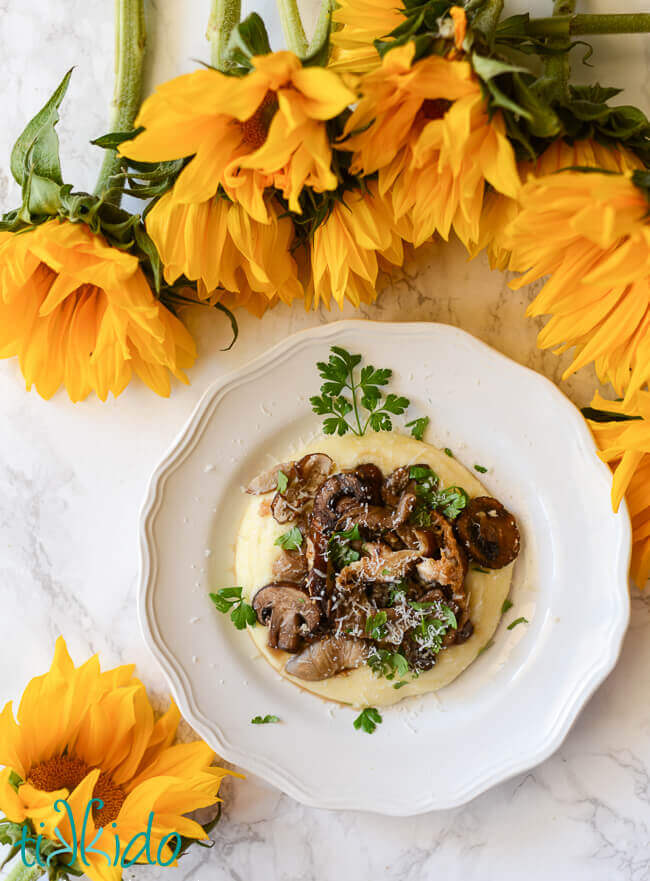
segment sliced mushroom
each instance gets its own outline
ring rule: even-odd
[[[520,548],[520,536],[515,518],[500,502],[490,497],[478,497],[471,500],[465,509],[454,522],[455,530],[460,542],[471,558],[482,566],[492,569],[499,569],[512,562],[518,555]]]
[[[290,652],[297,652],[301,647],[304,637],[312,633],[320,621],[320,611],[317,604],[292,582],[274,582],[260,589],[253,598],[253,608],[261,625],[269,626],[268,646]]]
[[[370,504],[381,505],[382,501],[381,491],[384,478],[380,469],[373,463],[364,463],[354,468],[354,473],[362,482],[368,490]]]
[[[433,530],[413,526],[406,524],[402,524],[396,530],[397,534],[405,546],[412,549],[417,550],[424,556],[429,557],[437,553],[439,549],[439,545]]]
[[[271,505],[271,510],[275,520],[280,523],[286,523],[296,519],[302,514],[307,504],[313,497],[331,470],[333,463],[331,458],[324,453],[307,454],[294,465],[287,487],[283,492],[277,491]]]
[[[246,488],[246,492],[250,494],[266,494],[277,490],[278,477],[281,472],[285,474],[290,481],[295,478],[297,473],[296,468],[296,463],[291,461],[278,464],[272,468],[254,478]]]
[[[279,556],[274,560],[272,569],[273,575],[278,577],[279,580],[298,583],[299,584],[303,582],[308,572],[307,560],[305,554],[300,551],[295,550],[285,551],[283,549]]]
[[[316,518],[320,526],[325,533],[330,532],[334,529],[341,515],[339,505],[344,499],[353,498],[357,503],[370,504],[372,500],[372,488],[362,481],[360,477],[353,473],[339,473],[330,477],[322,484],[315,497],[312,519]]]
[[[346,509],[342,517],[336,524],[336,530],[347,530],[356,524],[366,533],[370,535],[379,535],[393,531],[406,522],[417,502],[415,495],[405,493],[401,497],[396,508],[391,508],[366,504],[354,505]]]
[[[409,571],[423,558],[417,551],[409,550],[391,551],[380,545],[366,545],[364,550],[369,551],[368,555],[344,567],[336,578],[337,588],[348,589],[362,582],[373,583],[383,583],[396,582],[404,579]]]
[[[366,643],[362,640],[346,637],[328,637],[313,643],[289,660],[285,666],[285,671],[291,675],[306,681],[318,681],[330,678],[343,671],[353,669],[361,665],[366,660],[368,649]]]

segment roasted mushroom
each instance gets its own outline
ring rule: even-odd
[[[316,603],[292,582],[274,582],[260,589],[253,598],[253,608],[260,623],[269,627],[268,646],[290,652],[297,652],[303,644],[303,639],[314,631],[320,620],[320,612]]]
[[[313,497],[330,472],[333,464],[331,458],[325,454],[317,453],[304,456],[296,463],[291,477],[285,490],[276,492],[271,505],[271,509],[274,519],[280,523],[285,523],[295,519],[302,513],[306,505]]]
[[[455,521],[454,528],[460,542],[471,558],[482,566],[492,569],[499,569],[510,563],[517,557],[520,547],[520,536],[515,518],[496,499],[489,497],[478,497],[471,500],[465,509]]]
[[[411,477],[411,468],[430,468],[426,465],[407,466],[398,467],[385,478],[381,491],[382,498],[385,504],[393,507],[397,506],[402,495],[406,492],[413,492],[415,482]]]
[[[348,637],[327,637],[313,643],[289,660],[285,666],[285,671],[291,675],[307,681],[317,681],[327,679],[343,671],[353,669],[361,665],[366,659],[368,650],[367,645],[361,640]]]
[[[282,550],[279,556],[274,560],[272,570],[274,575],[281,581],[294,582],[298,585],[302,583],[306,577],[308,572],[308,567],[306,555],[300,551],[294,550]]]
[[[277,490],[278,478],[280,472],[286,475],[289,481],[294,480],[297,474],[295,462],[284,462],[276,465],[272,468],[255,477],[247,486],[246,492],[250,494],[266,494]]]
[[[395,530],[406,522],[417,502],[415,495],[404,493],[399,500],[397,507],[391,508],[366,504],[356,504],[346,509],[343,515],[336,525],[337,530],[346,530],[355,524],[366,533],[370,535],[378,535]]]
[[[361,582],[376,583],[388,583],[397,582],[405,578],[407,574],[422,558],[419,552],[411,550],[392,551],[385,546],[377,545],[366,545],[365,550],[369,553],[357,561],[351,563],[343,568],[335,580],[338,588],[347,589]]]
[[[315,497],[312,520],[316,519],[324,533],[332,532],[341,516],[340,502],[345,499],[353,498],[358,503],[371,504],[373,492],[372,487],[366,483],[355,473],[337,473],[330,477],[322,484]]]

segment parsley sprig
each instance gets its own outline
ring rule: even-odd
[[[301,548],[303,541],[302,531],[297,527],[292,527],[291,529],[281,535],[275,540],[274,544],[285,550],[297,550]]]
[[[376,729],[377,725],[382,723],[383,719],[377,709],[373,707],[366,707],[353,722],[354,730],[362,730],[367,733],[372,734]]]
[[[276,715],[268,714],[264,716],[257,715],[251,719],[251,724],[259,725],[264,724],[278,723],[282,720]]]
[[[385,649],[373,648],[368,657],[367,663],[375,676],[379,678],[383,677],[389,680],[393,680],[396,675],[401,678],[407,675],[409,668],[408,662],[405,656],[398,652],[391,652]]]
[[[382,390],[388,383],[392,375],[392,370],[385,368],[376,368],[372,365],[364,365],[360,371],[356,371],[362,360],[362,355],[352,354],[339,346],[332,346],[328,362],[318,362],[317,367],[323,382],[320,395],[311,397],[310,402],[315,413],[326,416],[323,423],[323,432],[328,435],[334,434],[343,435],[350,432],[358,436],[364,435],[369,426],[373,431],[391,431],[393,426],[391,416],[404,414],[410,403],[407,398],[390,393],[385,395]],[[352,413],[352,422],[345,417]],[[367,411],[368,415],[362,415],[361,409]]]
[[[365,626],[365,632],[369,635],[371,639],[378,640],[384,639],[386,635],[386,630],[387,614],[385,610],[379,610],[376,614],[368,616]]]
[[[230,614],[230,618],[235,627],[239,630],[245,629],[246,625],[255,626],[257,619],[256,613],[252,607],[243,600],[242,595],[242,587],[222,588],[215,593],[209,593],[210,598],[218,611],[224,614]]]

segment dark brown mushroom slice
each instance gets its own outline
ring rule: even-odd
[[[369,499],[369,504],[382,505],[382,497],[381,492],[384,478],[382,473],[378,466],[373,463],[363,463],[354,468],[353,472],[362,482],[368,491]]]
[[[465,609],[467,603],[467,598],[464,587],[464,581],[467,570],[467,561],[465,553],[457,540],[450,522],[440,512],[431,512],[430,532],[434,536],[437,548],[433,556],[423,558],[416,568],[417,574],[423,584],[440,587]]]
[[[367,537],[371,537],[394,531],[399,527],[406,523],[417,502],[415,495],[405,493],[401,497],[396,508],[366,504],[354,505],[346,508],[343,516],[336,524],[336,531],[347,530],[356,525],[365,533]]]
[[[320,622],[320,610],[314,600],[292,582],[274,582],[258,590],[253,599],[253,608],[260,623],[269,628],[268,643],[269,647],[295,653],[302,647],[304,638],[312,633]]]
[[[281,471],[291,481],[297,476],[296,463],[292,461],[277,464],[270,469],[256,476],[247,486],[246,492],[250,494],[264,494],[277,491],[278,477]]]
[[[432,557],[439,552],[440,546],[436,536],[433,530],[410,525],[411,524],[402,524],[396,530],[397,535],[405,547],[420,551],[424,557]]]
[[[306,681],[321,681],[332,677],[344,671],[353,669],[361,665],[367,657],[368,647],[364,641],[349,637],[336,637],[330,636],[312,643],[301,652],[289,660],[285,666],[285,671],[293,676]]]
[[[372,500],[372,489],[360,477],[353,473],[340,472],[329,477],[321,486],[315,496],[312,520],[317,519],[321,528],[325,533],[333,531],[341,515],[339,505],[344,499],[353,498],[359,503],[370,504]]]
[[[515,518],[500,502],[490,497],[482,496],[472,499],[464,510],[454,522],[454,528],[459,541],[471,558],[481,566],[491,569],[500,569],[515,560],[520,550],[520,536]]]

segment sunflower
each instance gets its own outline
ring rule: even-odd
[[[338,181],[331,168],[332,154],[325,122],[341,113],[355,98],[335,72],[315,67],[304,67],[294,53],[284,51],[251,58],[253,70],[244,77],[227,76],[215,70],[200,70],[174,79],[160,86],[144,103],[135,123],[145,131],[120,147],[122,154],[133,160],[153,163],[192,157],[180,174],[172,190],[174,204],[200,205],[216,195],[220,187],[234,201],[240,203],[253,218],[261,223],[269,222],[268,202],[264,199],[264,190],[274,185],[283,195],[292,211],[301,213],[299,197],[305,185],[318,192],[336,189]]]
[[[508,230],[507,237],[514,265],[526,267],[528,271],[511,286],[518,288],[546,275],[551,276],[527,311],[531,315],[552,314],[537,340],[541,348],[557,346],[559,352],[575,346],[576,354],[564,377],[593,361],[600,381],[612,383],[617,393],[631,395],[650,380],[650,225],[646,195],[634,183],[630,174],[569,171],[528,180],[522,191],[520,211]]]
[[[123,666],[101,673],[96,655],[78,668],[73,665],[62,636],[58,638],[51,670],[27,684],[15,720],[11,703],[6,704],[0,716],[0,809],[9,820],[20,825],[27,820],[46,837],[56,841],[56,826],[69,844],[72,840],[72,827],[65,814],[55,809],[57,799],[67,800],[77,831],[83,827],[84,812],[91,798],[101,799],[104,805],[95,805],[86,837],[89,843],[100,828],[111,827],[100,835],[97,846],[114,855],[116,836],[122,847],[147,828],[149,813],[154,813],[151,841],[154,855],[167,834],[174,833],[193,839],[207,838],[202,827],[186,816],[189,812],[215,804],[222,779],[231,772],[213,765],[215,755],[202,741],[172,745],[181,714],[174,704],[157,721],[143,684],[133,676],[133,666]],[[101,855],[87,854],[90,865],[84,870],[93,881],[115,881],[121,877],[121,868],[109,866]],[[167,844],[160,849],[164,862],[173,856]]]
[[[281,217],[275,203],[270,200],[266,209],[268,222],[262,223],[252,218],[240,204],[223,197],[212,197],[201,203],[189,204],[177,202],[171,190],[157,202],[147,216],[147,229],[161,256],[166,280],[171,283],[183,276],[198,283],[198,298],[222,303],[228,307],[243,305],[255,315],[261,316],[267,308],[280,300],[286,303],[304,295],[298,276],[296,263],[291,252],[294,234],[293,224],[287,216]]]
[[[633,535],[632,575],[638,587],[643,589],[650,575],[650,391],[641,391],[635,393],[628,403],[608,401],[597,394],[591,407],[614,414],[619,419],[606,422],[589,421],[590,427],[600,450],[600,457],[614,469],[612,493],[612,506],[617,510],[625,494],[632,522]]]
[[[346,73],[359,74],[367,72],[380,66],[381,60],[374,46],[374,40],[384,38],[405,21],[404,15],[398,0],[339,0],[332,15],[333,28],[331,36],[332,51],[329,64],[330,68]]]
[[[571,143],[563,139],[557,139],[534,161],[521,161],[518,165],[519,178],[524,181],[531,176],[539,177],[573,167],[592,167],[619,173],[642,169],[644,164],[636,155],[622,144],[604,145],[592,139],[577,140]],[[510,251],[505,242],[507,226],[516,218],[519,208],[518,201],[496,192],[490,188],[485,197],[478,242],[473,243],[471,250],[473,256],[486,249],[492,269],[524,270],[528,267],[513,265]]]
[[[63,383],[72,401],[83,400],[92,390],[104,401],[109,392],[119,396],[135,373],[159,395],[170,395],[169,372],[187,383],[183,370],[192,365],[196,355],[194,342],[183,324],[155,298],[136,257],[109,245],[103,236],[92,232],[87,225],[53,219],[19,233],[0,233],[0,357],[17,356],[28,390],[33,386],[48,400]]]
[[[306,298],[306,305],[316,308],[321,301],[329,308],[331,295],[342,309],[346,297],[354,306],[374,301],[377,295],[376,282],[380,268],[401,265],[404,258],[403,239],[411,237],[407,219],[395,223],[389,202],[379,194],[376,183],[372,182],[361,188],[344,192],[333,204],[328,217],[315,231],[311,248],[312,286]]]
[[[415,47],[412,42],[386,53],[380,68],[365,75],[360,82],[361,99],[348,121],[340,148],[352,151],[351,173],[368,175],[378,172],[379,192],[384,195],[390,194],[396,220],[408,216],[413,226],[413,244],[420,245],[436,232],[447,240],[452,228],[467,247],[478,238],[485,188],[488,183],[498,192],[515,198],[520,186],[514,153],[505,132],[505,124],[500,113],[489,115],[479,82],[468,62],[435,55],[414,62]]]

